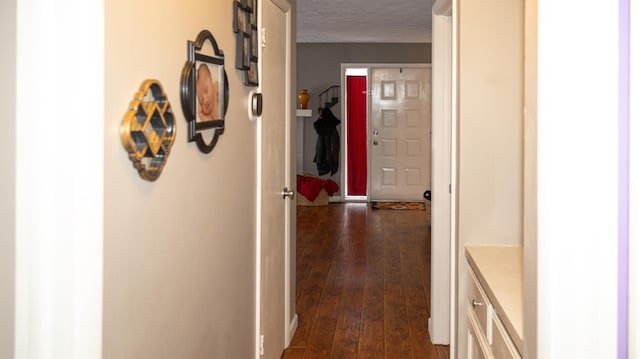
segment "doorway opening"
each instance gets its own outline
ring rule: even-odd
[[[345,161],[343,182],[345,187],[344,194],[345,201],[368,201],[368,98],[367,94],[368,82],[368,68],[343,68],[344,95],[345,101],[342,101],[344,108],[344,129],[343,144]]]
[[[345,201],[423,201],[423,192],[431,188],[431,64],[415,64],[342,64],[342,112],[343,122],[341,127],[342,165],[341,181],[343,189],[342,194]]]

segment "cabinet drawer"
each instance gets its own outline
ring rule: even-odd
[[[469,270],[469,278],[468,299],[469,307],[475,314],[478,320],[482,332],[487,339],[489,345],[492,345],[492,330],[491,319],[493,311],[487,296],[481,286],[478,280],[472,270]]]
[[[480,327],[475,314],[470,307],[467,312],[467,316],[469,325],[467,337],[468,337],[468,354],[467,359],[493,359],[490,348],[487,342],[485,337],[480,333]]]
[[[500,319],[495,312],[494,314],[493,312],[492,319],[493,345],[491,345],[493,354],[496,359],[521,359],[521,357]]]

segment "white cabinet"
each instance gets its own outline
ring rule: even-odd
[[[493,341],[491,347],[493,354],[495,358],[521,358],[521,357],[509,335],[506,330],[503,324],[495,313],[493,313],[491,326],[492,324]]]
[[[477,325],[477,318],[473,318],[473,312],[468,310],[467,317],[469,322],[468,339],[468,359],[486,359],[491,357],[490,350],[485,337],[479,336],[480,330]]]
[[[470,316],[476,321],[477,321],[480,333],[486,340],[491,345],[491,329],[490,320],[493,312],[493,308],[485,292],[480,285],[478,280],[473,271],[469,270],[468,308],[470,312]]]
[[[521,343],[520,330],[512,330],[515,339],[506,328],[505,321],[511,329],[515,326],[504,310],[504,306],[497,299],[506,297],[501,293],[497,296],[495,289],[501,286],[496,285],[493,291],[489,287],[494,283],[495,275],[501,272],[508,276],[514,274],[513,272],[496,271],[483,265],[483,258],[473,256],[473,254],[482,255],[490,253],[485,247],[477,251],[467,251],[467,257],[471,265],[468,274],[467,307],[468,333],[468,359],[518,359],[522,358],[516,346],[516,340]],[[488,273],[481,273],[482,268],[488,269]],[[516,293],[515,297],[521,297],[520,293]],[[518,291],[519,287],[515,286],[514,290]],[[504,282],[504,278],[500,278],[500,282]],[[500,251],[505,250],[500,247]]]

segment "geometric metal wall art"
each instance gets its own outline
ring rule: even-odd
[[[187,60],[182,70],[180,84],[180,94],[183,113],[187,122],[188,136],[188,142],[195,142],[202,153],[210,153],[225,130],[225,115],[227,111],[229,100],[229,91],[227,75],[224,66],[224,54],[219,48],[212,34],[207,30],[203,30],[198,35],[195,41],[187,41]]]
[[[233,29],[236,34],[236,68],[243,71],[244,75],[243,81],[245,86],[259,86],[258,73],[258,32],[257,28],[258,16],[258,0],[234,0],[234,14]]]
[[[167,160],[176,135],[175,118],[169,102],[160,82],[156,80],[145,80],[131,102],[129,108],[124,117],[120,129],[121,141],[140,177],[148,181],[155,181],[160,175]]]

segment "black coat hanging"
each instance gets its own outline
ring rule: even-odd
[[[338,171],[340,160],[340,141],[339,134],[336,127],[342,122],[333,114],[329,108],[324,108],[314,123],[314,128],[318,136],[316,146],[316,151],[314,161],[316,163],[319,175],[323,175],[329,173],[333,175]]]

